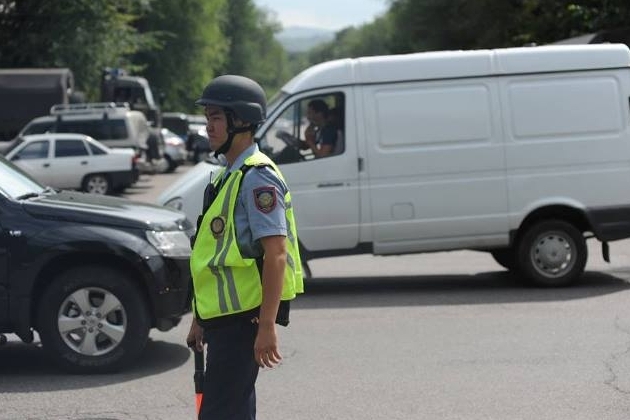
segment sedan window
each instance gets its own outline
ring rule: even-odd
[[[89,155],[83,141],[81,140],[56,140],[55,153],[55,157],[63,157],[82,156]]]
[[[14,157],[21,160],[40,159],[48,158],[49,145],[49,141],[45,140],[41,141],[32,142],[24,146]]]
[[[90,142],[87,142],[88,146],[93,156],[94,155],[103,155],[107,154],[107,151],[104,149]]]

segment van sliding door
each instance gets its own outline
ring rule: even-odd
[[[429,251],[503,245],[508,244],[507,225],[507,205],[504,148],[502,140],[498,87],[493,79],[459,79],[455,80],[412,82],[364,86],[363,102],[366,116],[363,121],[366,127],[369,188],[375,254]]]

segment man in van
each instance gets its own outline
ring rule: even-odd
[[[327,103],[320,99],[314,99],[307,104],[307,118],[310,123],[305,132],[305,139],[302,148],[304,150],[310,149],[316,158],[326,157],[332,154],[335,149],[338,135],[337,130],[333,124],[330,124],[329,115],[329,109]]]
[[[226,158],[228,166],[217,175],[208,187],[190,261],[193,284],[193,322],[186,342],[201,352],[204,342],[208,348],[199,420],[253,420],[256,416],[256,401],[255,384],[260,367],[273,367],[281,360],[275,324],[288,325],[289,300],[304,291],[296,228],[290,194],[285,181],[277,166],[259,150],[253,138],[255,130],[266,119],[266,98],[263,89],[253,80],[237,75],[223,75],[212,80],[196,103],[204,107],[207,123],[206,128],[211,149]]]

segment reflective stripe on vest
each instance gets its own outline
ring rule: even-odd
[[[250,310],[260,306],[262,299],[262,290],[260,273],[255,259],[242,257],[238,247],[234,222],[234,215],[238,194],[243,176],[243,170],[238,170],[231,173],[212,204],[203,216],[202,222],[191,254],[190,265],[194,288],[193,310],[203,320]],[[281,300],[290,300],[303,291],[303,282],[296,227],[290,195],[288,191],[284,197],[287,232],[286,247],[288,251]],[[245,160],[245,166],[271,166],[281,180],[285,182],[280,172],[273,162],[264,154],[259,151]]]

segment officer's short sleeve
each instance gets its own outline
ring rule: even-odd
[[[287,236],[287,225],[286,221],[284,197],[286,192],[286,187],[271,168],[265,167],[254,167],[246,173],[241,186],[241,199],[247,215],[253,240],[255,241],[268,236]]]

